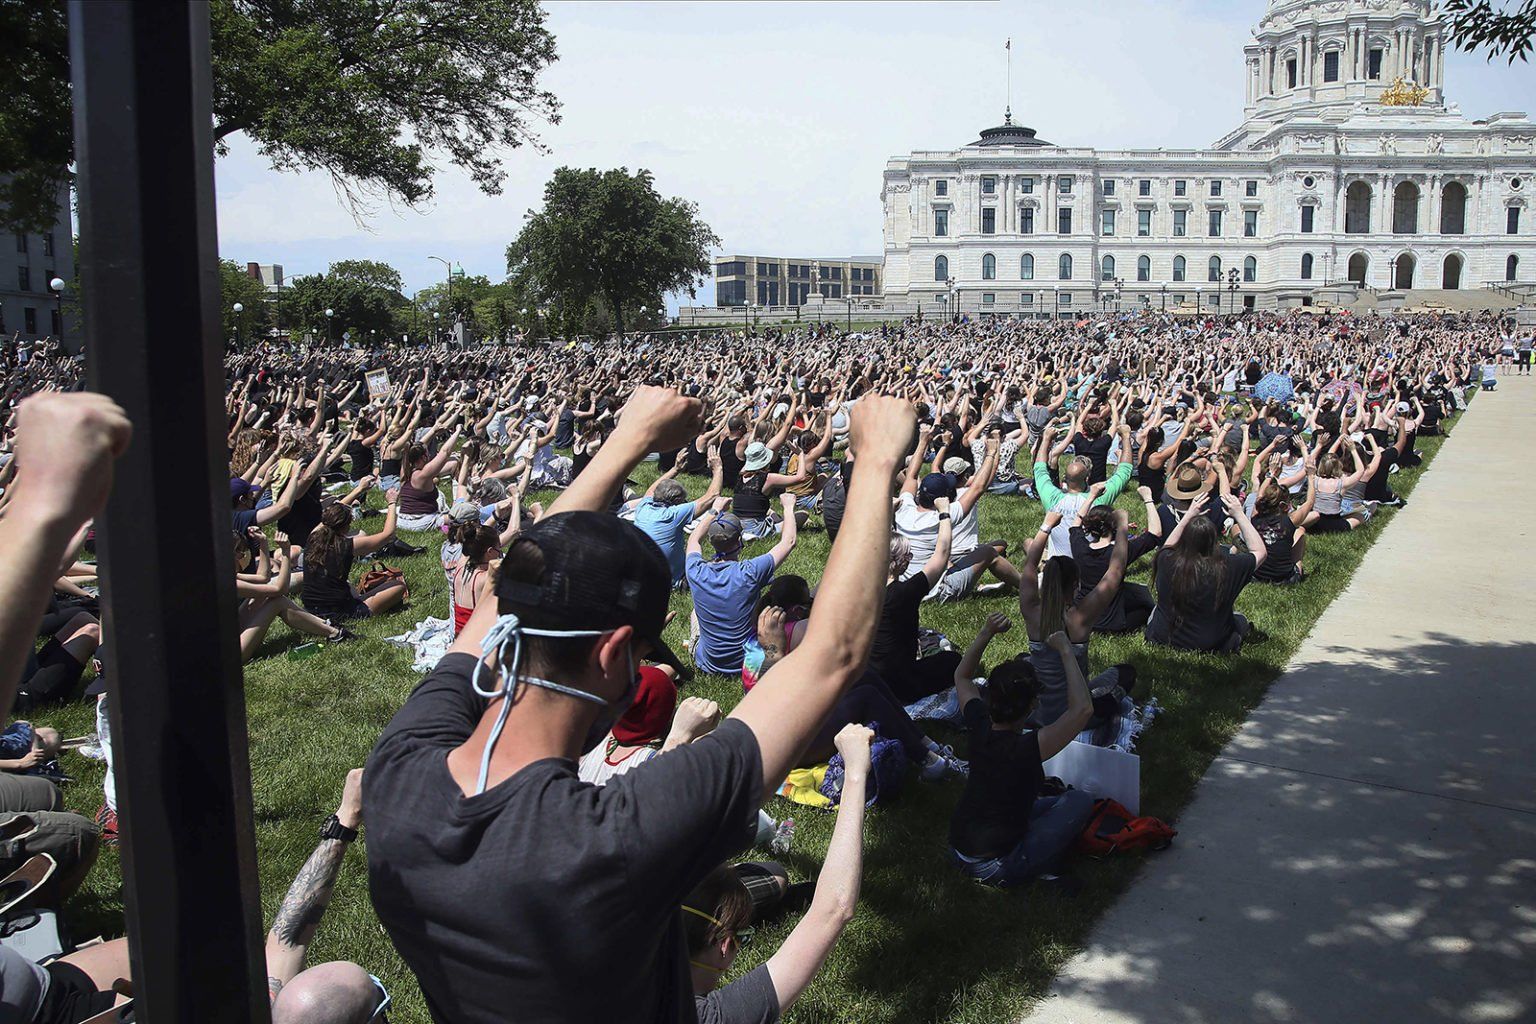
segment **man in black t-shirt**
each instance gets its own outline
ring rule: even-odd
[[[921,570],[906,579],[902,579],[910,564],[912,555],[910,543],[899,534],[892,536],[887,587],[870,657],[870,666],[885,682],[904,705],[948,689],[961,656],[956,651],[941,651],[926,658],[918,659],[919,612],[922,602],[947,571],[952,541],[952,526],[949,500],[941,496],[933,500],[939,519],[935,550]]]
[[[671,579],[664,556],[636,527],[600,514],[629,472],[648,452],[678,447],[697,434],[702,405],[664,388],[640,387],[605,445],[542,519],[511,543],[501,564],[495,601],[482,601],[448,654],[395,715],[370,756],[364,778],[370,889],[376,913],[421,986],[434,1019],[441,1022],[582,1021],[694,1022],[696,1017],[679,908],[697,882],[752,839],[758,806],[780,783],[865,663],[878,614],[892,510],[887,487],[914,434],[911,404],[877,396],[861,401],[852,418],[851,439],[865,468],[847,496],[848,536],[834,545],[804,639],[710,736],[664,754],[600,788],[580,782],[575,761],[601,738],[629,701],[639,659],[659,650]]]

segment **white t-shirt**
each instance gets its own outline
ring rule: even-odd
[[[909,542],[911,558],[907,571],[903,574],[902,579],[907,579],[921,571],[922,567],[936,550],[939,519],[937,510],[920,507],[911,493],[903,491],[900,495],[894,517],[895,531]]]
[[[1046,558],[1062,555],[1072,557],[1070,529],[1077,524],[1082,510],[1088,503],[1089,495],[1085,492],[1064,493],[1052,510],[1062,514],[1062,520],[1050,531]]]
[[[657,755],[661,751],[652,747],[641,748],[617,763],[610,763],[607,759],[608,740],[606,739],[582,757],[579,763],[578,772],[581,781],[600,786],[613,778],[632,770]]]

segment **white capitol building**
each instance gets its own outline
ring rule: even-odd
[[[1357,289],[1397,300],[1407,290],[1480,288],[1489,283],[1536,281],[1536,213],[1527,208],[1536,188],[1536,125],[1520,112],[1469,120],[1444,98],[1444,62],[1449,28],[1426,0],[1271,0],[1244,53],[1247,71],[1244,121],[1207,150],[1107,150],[1053,146],[1010,119],[958,150],[915,152],[889,160],[883,175],[883,307],[1028,315],[1107,308],[1284,307],[1348,300]]]

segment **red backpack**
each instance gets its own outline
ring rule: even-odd
[[[1124,806],[1113,800],[1101,799],[1096,802],[1087,824],[1077,842],[1078,851],[1096,857],[1103,857],[1120,850],[1136,850],[1141,849],[1162,850],[1169,846],[1177,831],[1161,820],[1153,817],[1134,817]]]

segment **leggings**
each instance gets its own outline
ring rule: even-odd
[[[959,651],[942,651],[925,658],[900,664],[883,663],[877,667],[880,674],[897,700],[905,706],[925,698],[944,691],[954,685],[954,673],[963,657]]]
[[[15,711],[24,712],[40,704],[57,702],[66,699],[79,681],[85,666],[76,660],[57,638],[52,638],[36,655],[35,662],[29,661],[18,687],[15,702]]]
[[[920,763],[927,758],[930,747],[926,736],[907,714],[903,705],[884,681],[875,672],[868,671],[841,698],[809,746],[801,768],[824,763],[835,749],[834,737],[846,725],[852,723],[873,723],[879,730],[881,736],[899,741],[910,758]]]

